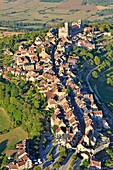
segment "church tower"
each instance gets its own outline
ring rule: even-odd
[[[78,25],[80,29],[82,26],[82,21],[80,20],[78,20]]]
[[[58,37],[60,38],[64,37],[64,38],[68,37],[69,33],[69,27],[68,22],[65,22],[64,25],[64,27],[59,28],[58,33]]]
[[[68,22],[65,22],[64,27],[65,25],[65,30],[68,37],[69,34],[69,27]]]

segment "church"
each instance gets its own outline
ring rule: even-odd
[[[68,22],[66,22],[65,21],[64,26],[59,28],[58,33],[58,37],[60,38],[64,38],[62,37],[66,38],[71,35],[72,36],[83,31],[83,25],[81,20],[78,20],[77,24],[76,22],[72,22],[71,26],[70,27]]]

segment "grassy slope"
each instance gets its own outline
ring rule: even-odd
[[[112,96],[113,92],[113,87],[111,87],[106,83],[104,79],[102,80],[101,78],[100,80],[98,79],[99,80],[94,79],[96,80],[92,79],[90,81],[93,88],[95,90],[94,86],[96,85],[98,93],[101,97],[101,100],[105,102],[106,103],[108,103],[113,102],[113,94]]]
[[[8,149],[11,149],[15,147],[15,144],[27,138],[28,136],[26,132],[20,127],[19,127],[17,128],[16,128],[5,134],[0,135],[0,153]]]
[[[101,73],[101,77],[100,77],[97,79],[95,79],[91,77],[90,80],[89,80],[93,90],[94,90],[98,97],[99,97],[100,101],[104,102],[105,104],[109,106],[110,110],[113,111],[113,107],[111,105],[110,107],[108,103],[112,102],[113,104],[113,87],[109,86],[106,82],[106,78],[107,74],[111,73],[112,71],[113,73],[113,67],[111,67],[105,71]],[[84,64],[83,68],[86,67],[87,67],[87,71],[85,70],[84,72],[84,69],[81,70],[83,71],[80,71],[79,75],[80,75],[82,80],[85,81],[86,79],[86,77],[90,71],[91,70],[95,67],[94,66],[90,66],[88,63],[84,63]]]
[[[109,103],[113,103],[113,87],[108,85],[106,82],[106,78],[105,78],[107,74],[110,74],[108,73],[112,72],[113,68],[112,66],[111,68],[107,70],[102,73],[101,72],[101,77],[100,77],[97,79],[95,79],[91,78],[90,81],[92,87],[95,92],[102,102],[103,102],[107,105],[108,105],[111,111],[113,112],[113,106],[109,105]]]
[[[9,129],[10,127],[10,122],[11,124],[9,116],[7,114],[4,109],[0,108],[0,131],[2,131],[6,129]]]
[[[106,77],[106,74],[113,72],[113,68],[112,66],[109,70],[103,72],[105,73],[102,73],[102,77],[98,79],[96,79],[90,78],[90,83],[93,89],[97,95],[100,99],[102,101],[105,103],[108,103],[113,102],[113,94],[112,96],[113,92],[113,87],[109,86],[106,82],[105,75]],[[86,79],[87,74],[91,71],[89,70],[91,70],[95,67],[89,65],[88,63],[84,63],[84,66],[82,67],[87,67],[87,72],[85,69],[85,72],[83,68],[81,72],[80,70],[79,76],[80,75],[82,80],[85,81]]]

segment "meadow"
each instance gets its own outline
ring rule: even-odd
[[[113,67],[111,67],[111,68],[101,73],[101,74],[98,79],[91,78],[90,81],[90,83],[93,89],[99,98],[101,102],[105,103],[105,105],[109,107],[109,108],[113,113],[113,94],[112,96],[113,92],[113,86],[108,85],[107,82],[106,77],[107,79],[107,75],[111,74],[112,71],[113,73]]]
[[[4,109],[0,108],[0,131],[2,131],[6,130],[10,128],[11,122],[9,117],[5,111]]]
[[[15,144],[27,138],[28,136],[26,132],[24,131],[22,127],[13,128],[12,130],[11,125],[11,121],[6,111],[2,108],[0,108],[0,131],[4,133],[2,134],[1,132],[0,137],[0,154],[8,149],[13,149],[15,146]],[[10,132],[7,132],[8,131]]]
[[[26,132],[24,131],[22,127],[18,127],[16,128],[11,130],[10,132],[3,134],[0,135],[0,153],[4,152],[9,149],[14,149],[16,144],[21,141],[27,138],[28,136]]]

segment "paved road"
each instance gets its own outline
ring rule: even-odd
[[[104,150],[104,149],[109,147],[110,142],[109,141],[103,144],[101,142],[101,145],[94,150],[94,154],[95,154],[103,150]]]
[[[91,71],[90,71],[86,77],[86,81],[91,92],[93,92],[93,90],[89,82],[89,78],[91,75],[91,73],[98,67],[93,68]]]
[[[86,81],[91,92],[94,93],[95,98],[100,105],[102,103],[100,102],[98,97],[97,96],[94,92],[90,84],[89,79],[91,75],[92,72],[100,66],[99,64],[98,66],[94,68],[90,71],[86,77]]]

